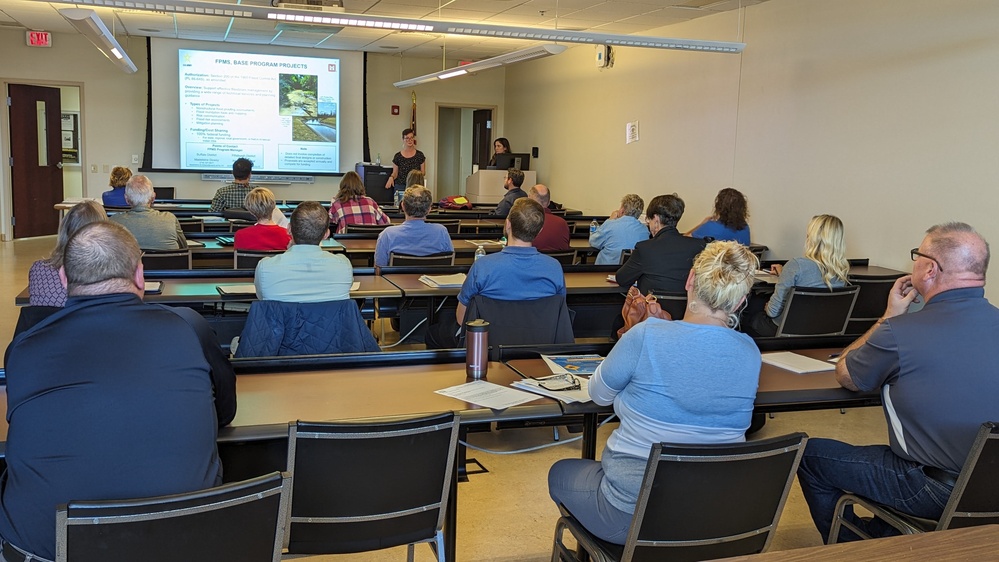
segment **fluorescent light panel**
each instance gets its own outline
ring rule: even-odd
[[[741,53],[746,43],[681,39],[534,28],[524,27],[491,25],[390,17],[344,14],[328,15],[321,12],[313,12],[257,6],[226,4],[193,0],[178,0],[168,3],[116,0],[51,0],[52,3],[99,6],[126,9],[259,19],[320,25],[344,26],[405,31],[416,31],[449,34],[569,43],[683,50],[696,52]]]
[[[505,65],[559,54],[565,51],[567,47],[563,45],[545,44],[527,48],[453,68],[397,82],[393,85],[399,88],[406,88],[434,81],[440,79],[445,79],[493,68]]]
[[[70,8],[58,10],[60,14],[99,49],[106,57],[127,73],[136,73],[137,68],[114,37],[109,31],[95,11],[91,9]]]

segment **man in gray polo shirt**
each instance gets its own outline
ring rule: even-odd
[[[868,391],[880,389],[889,431],[890,446],[854,446],[828,439],[810,439],[799,467],[798,478],[814,522],[826,542],[836,501],[848,491],[915,516],[939,518],[981,423],[999,419],[999,379],[995,366],[999,360],[999,310],[983,297],[989,258],[989,245],[972,227],[963,223],[948,223],[930,228],[919,247],[911,251],[914,272],[897,280],[891,290],[885,315],[865,334],[845,349],[836,369],[837,380],[845,389]],[[848,511],[847,516],[875,537],[899,533],[880,520],[862,521]],[[920,311],[907,315],[908,307],[920,296],[926,304]],[[856,535],[844,529],[839,540],[856,540]]]

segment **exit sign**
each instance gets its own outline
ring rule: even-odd
[[[51,47],[51,33],[46,31],[26,31],[27,44],[28,46],[39,47]]]

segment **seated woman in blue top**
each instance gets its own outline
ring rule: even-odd
[[[102,193],[102,201],[104,206],[121,207],[130,207],[125,198],[125,188],[126,184],[133,174],[129,168],[117,166],[112,169],[109,180],[109,185],[112,189]]]
[[[848,285],[849,262],[845,257],[845,240],[843,224],[839,218],[831,215],[819,215],[812,218],[807,227],[804,257],[791,259],[784,266],[772,265],[771,272],[779,276],[773,294],[765,305],[762,311],[753,313],[746,328],[747,333],[755,337],[773,337],[777,331],[777,321],[783,312],[787,298],[794,287],[823,287],[834,288]]]
[[[730,241],[711,243],[697,256],[686,282],[688,305],[683,320],[669,321],[650,318],[625,333],[589,381],[589,395],[599,405],[613,404],[621,425],[610,435],[600,461],[566,458],[555,463],[549,473],[549,493],[555,502],[562,505],[593,534],[616,545],[625,543],[652,444],[661,442],[698,444],[743,442],[750,423],[757,389],[762,356],[749,336],[734,330],[759,261],[746,247]]]
[[[746,197],[740,192],[733,188],[724,188],[716,195],[713,215],[706,218],[696,227],[685,234],[697,238],[712,238],[716,240],[732,240],[747,246],[750,244],[750,230],[747,221],[749,215]]]

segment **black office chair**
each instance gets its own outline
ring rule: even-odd
[[[453,252],[443,252],[421,256],[392,252],[390,252],[389,266],[454,266],[455,253]]]
[[[902,274],[882,276],[852,275],[849,278],[850,284],[860,287],[845,333],[859,335],[865,333],[884,313],[890,291],[894,283]]]
[[[379,225],[359,224],[346,224],[346,233],[372,233],[377,234],[392,224]]]
[[[145,271],[160,270],[188,270],[192,269],[192,259],[190,249],[178,250],[156,250],[144,249],[141,260]]]
[[[498,300],[476,295],[469,302],[464,319],[465,322],[480,318],[489,322],[489,344],[494,350],[494,356],[498,355],[500,345],[536,344],[562,344],[575,342],[572,326],[572,316],[566,305],[565,296],[557,295],[534,300],[516,301]]]
[[[850,521],[845,515],[848,508],[852,515],[854,505],[859,505],[904,534],[913,534],[931,531],[999,523],[999,486],[995,486],[999,473],[999,424],[990,421],[982,425],[961,471],[957,477],[953,490],[939,520],[934,520],[915,517],[853,494],[844,494],[837,503],[827,543],[832,544],[838,542],[841,525],[865,539],[871,538]]]
[[[234,219],[227,219],[229,226],[229,231],[234,233],[242,229],[250,227],[256,224],[256,220]]]
[[[625,249],[621,251],[620,261],[619,262],[621,266],[628,261],[633,253],[633,249]]]
[[[204,223],[203,219],[187,218],[177,218],[183,232],[187,233],[190,232],[204,232]]]
[[[844,333],[860,288],[859,286],[849,286],[830,289],[824,288],[794,287],[789,294],[782,314],[776,321],[778,328],[775,336],[780,337],[809,336],[831,336],[840,335]]]
[[[654,293],[658,303],[664,311],[668,312],[673,320],[680,320],[684,317],[687,305],[687,294],[684,292],[669,292],[667,293]]]
[[[56,516],[56,562],[102,562],[110,560],[141,560],[145,562],[280,562],[290,494],[290,476],[275,472],[254,479],[190,493],[133,500],[75,501],[58,506]]]
[[[636,509],[625,545],[616,545],[600,540],[591,534],[561,505],[562,515],[556,525],[552,562],[580,560],[563,542],[564,531],[569,530],[579,545],[594,561],[703,560],[763,552],[769,546],[792,484],[807,437],[803,432],[789,435],[764,440],[722,445],[673,445],[662,443],[653,446],[637,501]]]
[[[244,208],[240,207],[234,208],[227,208],[223,210],[223,218],[231,221],[232,220],[247,221],[253,223],[257,222],[257,217],[252,214],[251,212]]]
[[[557,260],[561,265],[572,265],[576,259],[576,253],[574,249],[569,251],[546,251],[542,253]]]
[[[424,220],[428,223],[437,224],[443,225],[449,233],[458,233],[460,229],[460,219],[432,219],[428,218]]]
[[[372,551],[407,544],[409,560],[413,560],[415,542],[433,543],[437,561],[444,561],[443,523],[450,491],[458,437],[459,415],[450,412],[423,417],[329,423],[299,422],[290,424],[287,465],[293,474],[293,493],[290,524],[286,544],[289,554],[333,554]]]
[[[253,250],[234,250],[234,269],[254,269],[261,259],[273,256],[283,254],[286,250],[259,251]]]

